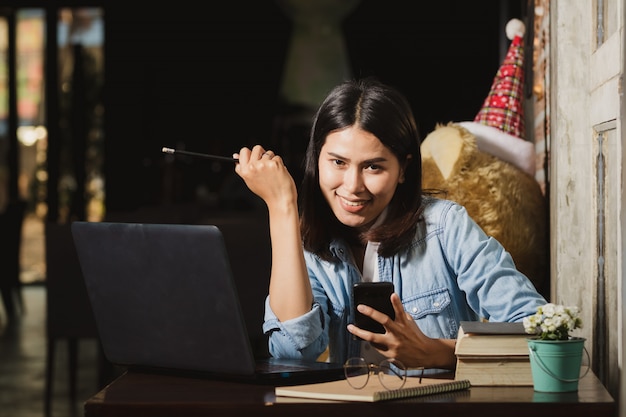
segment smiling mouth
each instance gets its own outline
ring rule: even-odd
[[[350,207],[358,207],[363,206],[369,201],[365,200],[351,201],[339,196],[340,199],[343,204]]]

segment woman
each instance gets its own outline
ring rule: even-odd
[[[373,79],[346,82],[333,89],[320,107],[315,117],[307,150],[300,211],[296,186],[280,157],[258,145],[240,150],[235,170],[253,192],[263,199],[268,208],[272,249],[272,268],[263,329],[269,336],[269,349],[272,356],[316,359],[328,348],[330,362],[342,362],[354,356],[382,356],[399,360],[407,367],[453,369],[455,365],[454,345],[460,320],[520,321],[546,302],[526,277],[516,270],[511,257],[496,240],[487,236],[457,203],[422,195],[420,140],[409,103],[400,92]],[[354,327],[351,306],[352,285],[363,280],[393,282],[395,291],[391,298],[396,320],[365,305],[358,306],[359,311],[382,324],[386,331],[383,335]]]

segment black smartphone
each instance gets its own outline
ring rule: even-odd
[[[394,290],[393,282],[360,282],[353,285],[353,291],[354,324],[362,329],[377,333],[385,333],[384,327],[379,323],[372,319],[360,313],[356,310],[356,306],[360,304],[367,305],[389,316],[391,319],[395,319],[395,313],[390,300],[390,297]]]

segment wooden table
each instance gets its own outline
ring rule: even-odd
[[[365,416],[385,417],[395,415],[405,417],[417,413],[421,415],[465,417],[476,416],[534,417],[547,416],[552,417],[564,415],[569,417],[596,416],[609,417],[617,415],[617,404],[596,377],[591,372],[580,381],[578,392],[549,394],[534,392],[533,387],[473,387],[468,390],[408,399],[371,403],[301,400],[276,397],[272,386],[236,383],[197,378],[132,372],[126,372],[91,398],[85,402],[85,417],[168,416],[184,417],[189,416],[294,416],[298,417]]]

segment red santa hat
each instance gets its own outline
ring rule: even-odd
[[[524,59],[523,52],[523,38],[525,31],[525,24],[520,19],[512,19],[507,24],[505,29],[508,39],[512,40],[505,58],[495,77],[489,94],[474,121],[489,126],[497,128],[506,133],[523,139],[525,135],[523,104],[523,84],[524,78],[523,63]]]
[[[525,140],[525,135],[523,111],[523,39],[525,27],[522,21],[518,19],[512,19],[507,25],[505,30],[508,38],[512,41],[505,59],[495,78],[489,95],[485,101],[483,107],[473,121],[467,121],[458,123],[475,136],[478,149],[491,154],[516,166],[533,177],[536,170],[534,145],[530,142]]]

